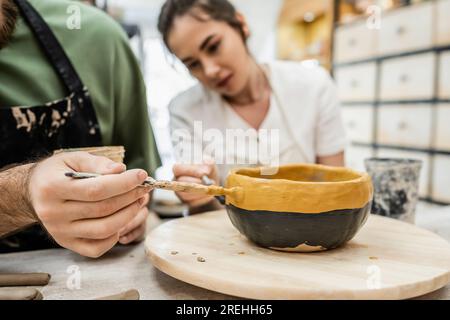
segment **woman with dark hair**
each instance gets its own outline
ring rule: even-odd
[[[340,166],[344,166],[345,134],[341,119],[335,87],[328,73],[320,67],[307,67],[297,62],[276,62],[260,65],[250,53],[246,43],[250,33],[245,18],[226,0],[168,0],[162,8],[159,18],[158,28],[169,51],[182,61],[191,73],[200,83],[177,96],[170,104],[172,138],[179,163],[173,167],[176,180],[199,183],[206,176],[218,183],[222,183],[230,168],[238,166],[283,164],[304,162]],[[180,198],[192,208],[209,207],[213,202],[210,196],[180,194]],[[255,145],[260,149],[256,151],[230,140],[230,130],[243,134],[250,146]],[[265,156],[264,164],[260,158],[253,162],[248,160],[267,146],[261,146],[268,141],[277,152]],[[216,163],[210,161],[198,162],[197,152],[214,159]],[[216,137],[221,134],[223,138],[210,142],[212,136]],[[269,133],[276,132],[275,139]],[[263,130],[266,138],[262,139]]]

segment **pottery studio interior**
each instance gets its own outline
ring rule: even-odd
[[[186,304],[174,314],[208,314],[206,300],[424,300],[450,300],[450,0],[104,0],[80,1],[58,0],[0,0],[0,257],[0,300],[203,300],[205,308],[192,309]],[[259,314],[273,312],[270,304],[259,303]],[[250,315],[245,307],[240,314]]]

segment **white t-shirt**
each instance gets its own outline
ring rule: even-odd
[[[177,161],[184,163],[202,163],[203,155],[214,158],[218,166],[221,184],[231,168],[247,166],[274,166],[291,163],[314,163],[317,156],[327,156],[337,154],[345,149],[346,141],[335,86],[326,70],[316,67],[307,67],[297,62],[285,62],[277,61],[267,65],[269,72],[268,76],[272,89],[269,110],[258,131],[254,129],[242,118],[234,110],[219,94],[198,84],[177,96],[170,104],[169,109],[171,118],[170,123],[173,144]]]

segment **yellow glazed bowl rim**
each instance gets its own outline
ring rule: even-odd
[[[227,203],[245,210],[260,210],[282,212],[315,213],[323,213],[338,210],[362,208],[372,200],[373,194],[373,188],[370,176],[366,173],[342,167],[333,167],[315,164],[290,164],[277,167],[278,173],[272,176],[261,177],[262,169],[269,173],[268,168],[261,167],[233,169],[228,176],[226,182],[226,188],[239,187],[242,193],[239,197],[227,196]],[[304,172],[317,173],[316,178],[326,174],[339,178],[340,174],[343,178],[337,181],[301,181],[282,178],[274,178],[284,172],[301,172],[300,169]]]

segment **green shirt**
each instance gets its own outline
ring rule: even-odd
[[[90,93],[99,124],[104,145],[124,145],[126,152],[125,162],[128,168],[141,168],[147,170],[152,176],[161,163],[148,115],[145,86],[138,63],[128,43],[128,38],[118,23],[98,9],[75,1],[57,0],[29,0],[53,31]],[[28,26],[23,19],[19,18],[16,30],[9,45],[0,51],[0,107],[17,106],[36,106],[60,99],[68,95],[61,81],[53,69]],[[73,6],[80,8],[80,29],[69,29],[66,21],[73,21]]]

